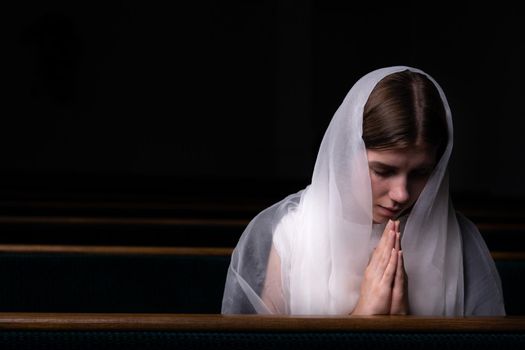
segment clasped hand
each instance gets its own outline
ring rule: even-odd
[[[401,250],[400,243],[399,221],[395,221],[389,220],[378,244],[373,253],[369,263],[365,271],[360,290],[360,296],[352,315],[405,315],[409,313],[408,300],[407,277],[403,262],[403,254]]]

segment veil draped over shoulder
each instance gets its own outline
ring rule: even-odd
[[[375,85],[384,77],[392,73],[408,70],[425,74],[437,87],[445,108],[448,127],[448,144],[422,192],[407,217],[403,219],[401,244],[408,278],[408,294],[411,314],[420,315],[468,315],[475,314],[504,315],[502,290],[498,274],[488,250],[475,226],[465,218],[456,213],[450,200],[447,168],[453,145],[453,129],[450,108],[441,87],[426,73],[412,67],[396,66],[376,70],[366,75],[355,83],[336,112],[323,138],[314,168],[311,184],[301,191],[264,210],[252,220],[243,233],[232,255],[224,292],[222,313],[244,313],[308,315],[350,314],[358,301],[361,282],[372,251],[385,225],[374,225],[372,217],[372,195],[365,144],[362,138],[362,123],[364,106]],[[269,261],[271,249],[277,253],[277,261]]]

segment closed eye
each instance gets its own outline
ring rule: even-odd
[[[391,176],[395,174],[395,171],[391,169],[375,169],[373,168],[371,169],[374,175],[381,177],[386,177]]]

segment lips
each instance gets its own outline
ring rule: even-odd
[[[384,215],[393,217],[394,216],[400,212],[400,208],[394,208],[384,207],[380,205],[378,205],[378,206],[384,214]]]

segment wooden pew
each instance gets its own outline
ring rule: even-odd
[[[155,246],[234,247],[238,240],[249,220],[236,218],[192,217],[126,217],[112,216],[108,217],[92,216],[14,216],[0,215],[0,244],[63,245],[116,245]]]
[[[31,312],[128,312],[219,313],[227,270],[230,260],[231,249],[219,248],[145,247],[0,245],[0,311]]]
[[[234,247],[251,218],[237,217],[233,214],[217,217],[211,216],[141,217],[111,216],[64,216],[26,215],[20,216],[0,215],[0,244],[108,245],[162,246],[225,247]],[[525,222],[479,222],[477,225],[487,245],[491,251],[525,251]]]
[[[219,313],[226,274],[232,249],[228,248],[101,246],[8,245],[0,245],[0,311],[25,312],[87,312],[178,313]],[[522,279],[525,274],[525,252],[492,252],[501,277],[508,315],[525,315],[525,284]]]
[[[0,313],[0,348],[5,349],[123,349],[316,349],[515,349],[523,349],[525,345],[525,317],[487,317],[451,318],[400,316],[348,317],[285,317],[244,315],[134,314],[68,314],[46,313]]]
[[[525,295],[525,282],[524,278],[525,274],[525,252],[520,251],[500,252],[491,252],[494,259],[501,279],[506,309],[508,315],[525,315],[525,298],[522,297]]]
[[[302,183],[255,183],[251,181],[242,184],[238,181],[231,183],[194,182],[182,184],[178,191],[168,194],[163,190],[161,195],[147,192],[133,193],[113,191],[121,179],[101,192],[64,192],[31,190],[25,187],[3,191],[0,202],[0,244],[111,245],[158,246],[234,247],[248,222],[262,210],[290,193],[304,187]],[[478,227],[491,251],[525,251],[525,201],[518,198],[512,199],[490,198],[486,196],[474,198],[472,194],[457,194],[454,199],[456,209],[471,219]]]

